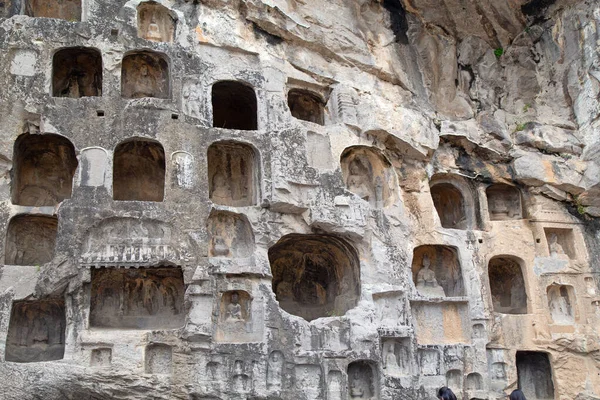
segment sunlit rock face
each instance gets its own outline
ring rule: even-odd
[[[432,400],[441,386],[449,386],[459,399],[500,399],[519,387],[530,400],[600,399],[600,285],[600,134],[600,4],[594,0],[128,0],[6,0],[0,3],[0,249],[0,399],[359,400]]]

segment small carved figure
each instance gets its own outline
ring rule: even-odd
[[[219,256],[226,257],[230,255],[230,251],[229,247],[222,236],[215,236],[212,238],[213,246],[212,251],[213,255],[219,257]]]
[[[231,297],[230,304],[228,304],[227,309],[227,315],[226,320],[231,321],[243,321],[242,311],[242,307],[239,303],[239,296],[237,292],[232,292]]]
[[[200,92],[198,84],[192,84],[185,88],[183,93],[184,103],[184,112],[188,115],[196,118],[200,118],[201,114],[200,105]]]
[[[367,182],[367,178],[366,174],[362,171],[363,167],[358,159],[354,159],[349,166],[349,175],[347,179],[347,185],[348,189],[363,199],[369,201],[371,195],[371,191],[369,186]]]
[[[230,202],[232,198],[231,190],[229,186],[226,178],[224,174],[218,171],[213,177],[213,189],[211,198],[213,202],[220,204],[226,204]]]
[[[155,77],[150,72],[148,65],[142,64],[139,71],[139,78],[135,84],[135,89],[134,93],[132,97],[135,98],[152,97],[156,97],[157,83]]]
[[[273,351],[270,356],[268,365],[267,380],[267,386],[272,387],[277,389],[281,388],[282,381],[282,377],[283,357],[280,351]]]
[[[161,42],[162,40],[162,36],[160,32],[160,29],[158,25],[153,19],[148,26],[148,30],[146,34],[146,39],[152,41]]]
[[[549,238],[549,243],[550,255],[555,258],[559,256],[560,255],[565,255],[565,252],[561,244],[558,243],[558,236],[556,233],[552,233]]]
[[[434,296],[439,296],[443,297],[445,295],[443,288],[439,284],[436,278],[434,271],[430,269],[430,262],[429,257],[425,255],[422,262],[422,267],[419,271],[417,275],[417,288],[421,294],[425,295]]]
[[[397,371],[399,370],[399,366],[397,360],[395,352],[395,342],[394,344],[393,342],[389,344],[386,355],[385,356],[385,363],[384,368],[387,369],[388,373],[392,373]]]
[[[350,387],[350,394],[352,398],[363,398],[363,397],[365,393],[361,379],[360,379],[358,371],[356,371],[352,377],[352,381]]]

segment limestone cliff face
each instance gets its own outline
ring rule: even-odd
[[[600,4],[593,0],[136,0],[0,1],[0,230],[6,239],[0,240],[0,370],[2,399],[434,399],[436,389],[447,384],[462,399],[498,399],[520,386],[530,399],[600,399],[598,331],[600,324],[600,228],[596,219],[600,214]]]

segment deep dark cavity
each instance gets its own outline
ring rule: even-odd
[[[406,12],[400,0],[383,0],[383,6],[390,14],[391,24],[391,28],[396,38],[396,42],[402,44],[408,44],[408,38],[407,34],[408,28],[408,22],[406,16]]]

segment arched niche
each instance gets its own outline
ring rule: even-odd
[[[504,184],[494,184],[487,187],[486,192],[490,220],[495,221],[500,220],[523,219],[523,213],[520,190],[516,187]]]
[[[257,103],[257,99],[254,89],[250,86],[240,82],[234,81],[220,81],[212,85],[212,93],[213,127],[218,128],[244,130],[258,130]]]
[[[463,374],[461,370],[455,369],[451,369],[453,370],[448,370],[446,373],[446,386],[453,389],[458,392],[462,392],[463,382]]]
[[[547,289],[548,308],[554,324],[565,325],[572,325],[575,321],[575,292],[573,287],[569,285],[551,284]]]
[[[55,97],[63,97],[76,98],[102,95],[102,77],[103,73],[102,58],[100,51],[94,48],[76,47],[62,49],[56,52],[53,57],[52,82],[52,95]]]
[[[471,184],[461,177],[449,174],[437,174],[430,179],[430,191],[434,205],[439,216],[442,227],[452,229],[476,229],[477,226],[475,209],[476,205]]]
[[[477,373],[471,373],[467,375],[466,380],[466,390],[469,391],[476,391],[483,390],[483,378],[481,374]]]
[[[456,248],[447,246],[437,245],[425,245],[414,248],[412,270],[413,280],[418,291],[422,296],[433,297],[461,297],[465,295],[464,285],[461,266],[458,258],[458,254]]]
[[[170,98],[170,80],[169,65],[167,59],[163,54],[151,51],[138,51],[128,54],[124,57],[122,63],[121,82],[122,98]]]
[[[330,235],[306,234],[290,234],[283,237],[267,251],[273,276],[272,287],[281,308],[291,314],[299,316],[309,321],[322,317],[343,315],[357,304],[360,293],[360,276],[358,255],[355,249],[343,239]]]
[[[522,261],[515,257],[507,256],[495,256],[489,262],[488,267],[488,271],[490,287],[494,312],[506,314],[527,314],[527,297],[525,283],[522,270]]]
[[[552,368],[548,354],[543,352],[527,351],[517,351],[516,356],[516,363],[518,379],[518,386],[523,392],[527,399],[540,400],[547,400],[554,399],[554,387],[552,375]]]
[[[10,220],[7,231],[5,255],[5,264],[10,265],[20,265],[39,266],[51,261],[54,256],[58,225],[58,219],[52,216],[38,215],[17,215]]]
[[[81,0],[25,0],[25,14],[32,17],[37,17],[61,19],[73,22],[77,21],[81,21],[82,15],[82,7]]]
[[[359,360],[353,362],[348,365],[347,373],[348,379],[348,390],[349,398],[354,399],[379,399],[379,386],[378,369],[375,363],[368,361]]]
[[[209,243],[209,256],[214,257],[246,258],[252,256],[255,247],[254,236],[251,225],[245,215],[222,211],[213,211],[209,217],[207,226],[210,238]]]
[[[385,207],[393,204],[397,197],[397,183],[395,173],[390,163],[378,149],[365,146],[352,146],[344,150],[340,158],[342,172],[347,189],[368,202],[375,207]]]
[[[220,322],[229,323],[243,323],[248,322],[251,318],[251,297],[248,292],[241,290],[233,290],[222,293],[219,310]]]
[[[138,37],[151,41],[158,42],[173,42],[176,25],[176,20],[172,15],[168,8],[154,1],[147,1],[139,4],[137,8],[137,15]]]
[[[13,153],[13,164],[12,204],[27,206],[54,206],[64,200],[71,197],[73,177],[78,164],[74,147],[70,141],[64,137],[52,134],[35,135],[23,134],[15,141]]]
[[[288,93],[288,106],[293,117],[297,119],[315,123],[320,125],[324,125],[325,103],[319,95],[308,90],[302,89],[291,89]]]
[[[63,359],[65,347],[65,331],[66,323],[64,299],[48,299],[46,300],[24,301],[13,302],[6,344],[5,360],[13,362],[38,362]]]
[[[258,196],[258,187],[257,172],[258,159],[256,152],[252,146],[237,142],[225,141],[211,144],[207,150],[209,189],[209,195],[212,202],[216,204],[238,207],[254,205]]]
[[[113,200],[162,201],[164,197],[165,175],[165,153],[161,144],[147,139],[135,138],[120,143],[115,149],[113,167]]]
[[[155,268],[102,268],[92,269],[91,286],[90,326],[99,328],[146,329],[173,329],[180,328],[183,324],[185,319],[184,300],[185,287],[181,267],[157,267]]]

